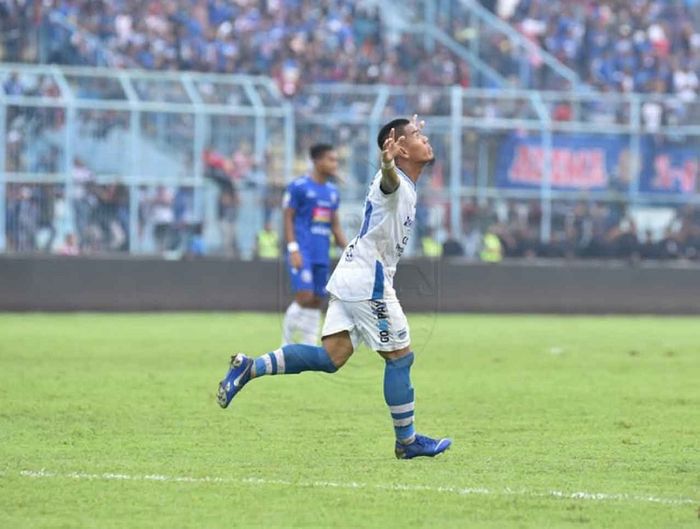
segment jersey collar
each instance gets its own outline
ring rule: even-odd
[[[414,190],[416,189],[416,185],[414,181],[407,176],[398,166],[396,166],[396,170],[399,175],[405,180],[410,183]]]
[[[311,174],[307,173],[305,177],[308,181],[317,186],[320,186],[327,187],[330,182],[331,181],[327,181],[324,183],[320,183],[314,180]]]

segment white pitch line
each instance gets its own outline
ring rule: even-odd
[[[621,501],[641,503],[654,503],[668,505],[679,505],[698,504],[698,500],[687,498],[666,498],[647,495],[619,493],[567,492],[554,490],[545,492],[530,491],[523,489],[491,489],[479,487],[434,486],[405,484],[370,484],[357,482],[309,481],[296,481],[250,477],[235,478],[211,477],[173,476],[155,474],[143,475],[132,475],[120,473],[100,473],[73,472],[63,473],[54,472],[43,470],[23,470],[16,474],[22,477],[38,479],[58,478],[82,480],[156,482],[208,484],[227,484],[272,485],[290,487],[383,490],[401,492],[422,492],[445,493],[463,496],[475,495],[494,496],[518,496],[597,501]],[[0,471],[0,476],[8,476],[14,473]]]

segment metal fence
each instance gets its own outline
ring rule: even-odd
[[[136,253],[201,253],[206,245],[210,252],[232,255],[252,249],[249,232],[263,225],[266,195],[291,177],[294,137],[292,108],[268,78],[81,68],[1,64],[0,73],[0,168],[0,249],[6,251],[45,251],[93,253],[117,251]]]
[[[0,251],[13,252],[101,253],[114,252],[180,256],[206,254],[253,257],[256,235],[266,221],[279,228],[282,188],[293,176],[308,170],[307,148],[317,140],[337,145],[342,163],[339,176],[344,206],[341,212],[347,232],[355,231],[367,183],[378,167],[377,131],[387,119],[416,112],[424,118],[437,158],[421,182],[416,252],[424,235],[439,240],[459,238],[475,257],[483,234],[496,226],[502,238],[516,237],[544,245],[565,239],[572,226],[586,218],[595,232],[597,222],[607,230],[631,222],[640,235],[650,229],[657,240],[668,225],[685,222],[679,208],[697,204],[699,127],[700,103],[690,97],[419,87],[363,86],[332,84],[306,86],[292,101],[283,100],[267,78],[26,66],[2,64],[0,76]]]
[[[467,257],[479,258],[485,234],[493,231],[504,243],[506,255],[554,257],[604,257],[697,258],[700,229],[698,210],[698,143],[700,129],[695,125],[700,105],[689,98],[591,93],[467,90],[459,88],[397,87],[362,87],[337,85],[308,87],[297,105],[297,137],[309,137],[320,130],[339,138],[350,160],[345,170],[354,186],[346,186],[344,197],[361,198],[368,176],[377,171],[376,133],[382,122],[394,116],[419,112],[426,120],[437,159],[422,182],[414,251],[426,250],[420,242],[426,238],[442,242],[457,238]]]

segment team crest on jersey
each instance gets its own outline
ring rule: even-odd
[[[317,207],[313,209],[312,216],[312,221],[315,222],[327,223],[331,223],[332,215],[332,211],[328,208],[321,207]]]
[[[347,246],[347,247],[344,253],[344,259],[346,262],[350,262],[353,260],[354,256],[354,251],[355,245],[356,244],[352,243]]]

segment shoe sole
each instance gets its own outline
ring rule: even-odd
[[[217,393],[217,401],[220,407],[226,409],[230,401],[227,402],[227,393],[225,389],[221,383],[220,382],[219,387]]]
[[[220,407],[224,409],[228,407],[232,399],[228,400],[227,392],[225,386],[223,385],[226,378],[219,383],[217,394],[217,401]],[[239,354],[236,354],[231,357],[229,368],[229,370],[234,369],[240,366],[243,360]]]

